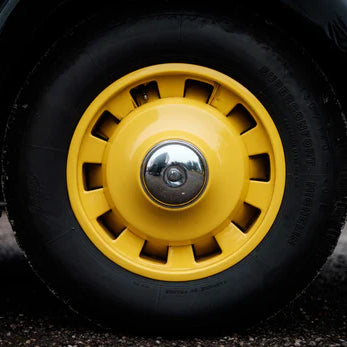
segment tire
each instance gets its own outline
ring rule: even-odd
[[[110,326],[129,325],[140,322],[142,326],[159,328],[197,326],[248,326],[272,314],[296,296],[315,276],[336,244],[345,215],[346,177],[346,161],[341,157],[346,148],[343,119],[336,100],[328,83],[319,69],[309,56],[279,29],[257,18],[235,13],[228,18],[177,12],[155,14],[124,20],[116,20],[100,14],[61,38],[38,63],[21,90],[8,125],[4,163],[5,193],[9,215],[20,244],[34,269],[50,288],[76,311]],[[188,275],[175,275],[158,263],[143,270],[135,257],[128,262],[108,252],[89,228],[87,220],[79,209],[78,180],[71,152],[75,147],[77,159],[84,135],[78,139],[82,119],[107,93],[108,88],[135,77],[140,81],[143,73],[158,73],[177,72],[202,76],[193,91],[208,90],[212,76],[221,81],[235,82],[237,93],[251,93],[250,98],[263,113],[263,106],[270,118],[262,118],[245,106],[240,112],[245,122],[270,124],[264,133],[272,152],[261,157],[256,172],[263,171],[255,181],[271,181],[274,168],[279,192],[269,194],[269,200],[278,202],[267,207],[270,222],[261,226],[266,229],[239,258],[228,263],[216,260],[214,270],[188,271]],[[233,191],[228,191],[229,181],[223,176],[221,182],[223,193],[217,205],[209,209],[211,220],[239,193],[237,184]],[[158,201],[146,201],[152,208],[172,214],[195,208],[212,189],[208,187],[191,207],[171,206],[158,206]],[[246,233],[256,225],[263,210],[252,209],[245,226],[233,223]],[[169,235],[166,247],[189,247],[181,240],[171,240]],[[115,162],[119,171],[126,170],[128,158],[122,154],[124,159]],[[144,208],[132,223],[145,219],[149,213]],[[214,179],[217,170],[208,161],[210,180]],[[98,183],[83,182],[89,189],[100,188]],[[240,162],[251,160],[259,157],[247,153]],[[199,99],[184,107],[200,108]],[[134,98],[141,97],[139,89],[133,88]],[[137,110],[146,110],[146,106],[138,102]],[[150,263],[160,252],[157,245]],[[118,125],[131,124],[117,118]],[[231,181],[239,179],[233,170]],[[228,158],[218,170],[229,165]],[[226,255],[234,258],[237,249]],[[109,151],[122,151],[122,145]],[[118,177],[108,185],[118,184]],[[169,231],[159,235],[164,239]],[[146,146],[149,150],[155,141]]]

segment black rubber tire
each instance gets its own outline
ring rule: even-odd
[[[192,328],[201,325],[238,327],[247,326],[273,313],[296,296],[315,276],[335,246],[346,212],[346,161],[343,156],[347,149],[344,122],[332,90],[317,66],[308,55],[278,28],[264,22],[260,18],[235,12],[228,18],[178,12],[174,13],[160,13],[118,21],[106,15],[98,15],[74,29],[58,41],[40,61],[28,78],[20,92],[8,125],[4,163],[5,194],[8,205],[8,212],[20,243],[32,265],[49,287],[74,309],[111,326],[122,324],[134,327],[135,322],[158,328],[176,326]],[[166,62],[186,62],[209,67],[229,75],[250,90],[265,106],[276,124],[284,146],[286,161],[286,186],[283,202],[275,222],[263,241],[251,254],[234,266],[223,272],[200,280],[177,283],[152,280],[129,272],[109,260],[91,243],[79,225],[71,209],[66,187],[66,160],[70,142],[76,126],[85,109],[104,88],[127,73],[146,66]]]

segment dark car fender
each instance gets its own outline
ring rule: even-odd
[[[337,48],[342,52],[346,52],[347,48],[347,1],[343,0],[333,0],[335,1],[327,0],[281,0],[285,5],[292,9],[303,18],[315,25],[323,31],[330,41],[332,41]]]

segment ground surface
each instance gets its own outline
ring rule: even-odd
[[[341,346],[347,346],[347,229],[344,230],[335,251],[322,270],[318,277],[300,298],[286,308],[281,313],[267,321],[249,330],[236,333],[231,331],[224,336],[208,334],[204,336],[177,336],[168,338],[164,336],[138,336],[134,333],[125,333],[121,331],[111,331],[91,325],[69,311],[57,300],[53,296],[32,273],[15,242],[6,218],[0,218],[0,345],[53,346],[162,346]]]

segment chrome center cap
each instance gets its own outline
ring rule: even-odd
[[[175,208],[185,206],[195,201],[202,193],[206,186],[208,178],[208,169],[206,161],[201,152],[194,146],[187,142],[179,140],[168,140],[158,144],[148,152],[143,161],[141,169],[141,179],[143,187],[149,197],[159,204]]]

